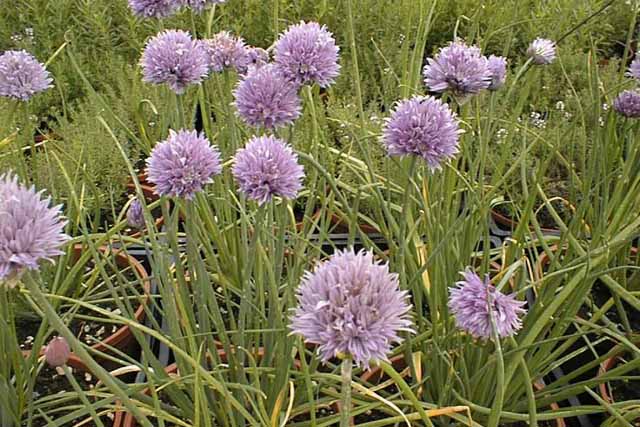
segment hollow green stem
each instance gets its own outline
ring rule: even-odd
[[[346,356],[343,360],[341,366],[341,406],[340,411],[341,415],[340,420],[340,427],[349,427],[352,401],[351,391],[352,369],[352,360],[350,356]]]

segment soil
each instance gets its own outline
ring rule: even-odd
[[[592,288],[591,293],[594,302],[597,306],[601,306],[607,302],[611,297],[611,293],[608,287],[600,281],[597,281]],[[640,332],[640,313],[624,301],[621,301],[623,307],[625,311],[632,330],[637,333]],[[622,324],[621,317],[615,305],[605,313],[609,319],[618,324]]]
[[[37,399],[45,397],[49,397],[61,393],[67,392],[74,393],[73,388],[64,374],[49,366],[44,364],[36,380],[34,391],[34,398]],[[72,375],[83,390],[89,390],[96,386],[97,379],[90,374],[73,368]],[[47,415],[54,420],[69,413],[68,411],[50,412],[55,410],[55,402],[51,402],[51,407],[48,408]],[[39,416],[35,416],[32,420],[32,427],[44,427],[48,425],[47,421]],[[113,422],[106,416],[101,418],[105,426],[109,425]],[[81,405],[81,402],[70,401],[63,405]],[[78,423],[87,418],[86,416],[75,420],[70,425]],[[95,426],[95,423],[91,422],[82,425],[91,427]]]
[[[640,370],[634,370],[625,374],[625,376],[631,376],[636,378],[623,381],[610,381],[610,387],[612,397],[615,402],[621,402],[631,400],[636,400],[640,399]]]
[[[333,416],[337,414],[337,413],[333,408],[329,407],[320,407],[316,409],[316,420]],[[294,417],[290,419],[288,425],[291,424],[301,422],[309,421],[311,418],[309,413],[304,413]]]
[[[16,332],[21,351],[28,351],[32,349],[33,341],[41,323],[41,319],[34,315],[33,316],[21,315],[16,316],[15,320]]]

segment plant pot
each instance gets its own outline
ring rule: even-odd
[[[602,362],[598,371],[598,377],[602,377],[604,375],[609,371],[615,368],[619,364],[622,359],[620,355],[616,355],[609,358]],[[613,395],[613,393],[610,384],[605,381],[599,384],[599,392],[603,400],[610,404],[614,404],[616,400]],[[640,417],[638,417],[633,421],[636,423],[640,422]]]
[[[341,232],[348,233],[351,226],[347,219],[335,213],[333,213],[328,217],[328,221],[331,226]],[[361,231],[365,234],[369,235],[376,234],[380,234],[380,231],[374,227],[368,224],[359,224],[358,226]],[[320,218],[322,213],[319,209],[312,215],[311,219],[314,221],[320,222]],[[304,226],[304,222],[300,222],[296,224],[297,231],[301,231]]]
[[[146,270],[136,259],[130,256],[123,251],[115,250],[105,247],[100,247],[98,250],[104,254],[113,253],[117,265],[123,268],[130,267],[134,269],[142,284],[143,291],[144,295],[137,308],[134,313],[134,320],[140,324],[146,316],[145,307],[150,302],[150,294],[151,282]],[[91,346],[92,349],[102,352],[109,352],[109,346],[121,350],[125,349],[133,340],[133,333],[128,325],[123,325],[105,339]],[[75,260],[79,259],[84,249],[81,244],[76,244],[73,248],[73,256]]]
[[[490,213],[493,220],[496,224],[502,227],[511,231],[515,230],[519,223],[514,220],[500,213],[494,209],[491,209]],[[559,229],[541,227],[542,233],[547,234],[558,234],[560,233]],[[529,231],[534,232],[534,228],[531,226],[529,226]]]
[[[126,412],[122,411],[117,411],[115,415],[113,423],[113,427],[134,427],[138,425],[136,420],[134,416]],[[176,363],[173,363],[165,368],[165,372],[169,375],[178,375],[178,367]],[[147,389],[142,392],[148,395],[150,391]]]

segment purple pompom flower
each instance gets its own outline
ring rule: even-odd
[[[168,138],[156,145],[147,161],[147,171],[148,181],[155,184],[155,193],[164,196],[181,197],[189,200],[207,184],[212,181],[213,176],[220,174],[222,170],[220,155],[217,149],[209,143],[209,139],[195,131],[181,130],[177,132],[171,130]]]
[[[217,4],[222,4],[226,2],[226,0],[182,0],[184,6],[190,7],[198,13],[202,12],[205,8],[210,7]]]
[[[127,222],[131,228],[142,229],[145,227],[145,220],[142,205],[138,199],[134,199],[129,206],[126,216]]]
[[[488,339],[493,336],[491,320],[492,316],[499,337],[506,337],[513,336],[522,326],[522,322],[519,316],[527,312],[523,307],[527,302],[517,300],[513,294],[506,295],[497,290],[490,283],[488,274],[483,281],[472,269],[468,269],[461,273],[464,277],[463,281],[457,282],[457,287],[450,288],[449,308],[455,317],[456,326],[475,337]]]
[[[0,285],[4,282],[10,287],[14,286],[25,270],[38,270],[40,261],[45,260],[53,262],[52,258],[63,253],[60,248],[68,240],[68,236],[63,232],[66,222],[61,215],[61,205],[50,207],[51,197],[43,198],[43,191],[37,192],[33,186],[30,188],[18,182],[18,178],[11,174],[2,174],[0,178]]]
[[[129,0],[129,5],[134,15],[135,15],[141,18],[162,18],[167,17],[177,12],[181,5],[181,0]]]
[[[527,50],[527,54],[532,60],[534,64],[541,65],[546,65],[550,64],[555,60],[556,56],[556,45],[554,41],[548,39],[536,38],[530,45]]]
[[[490,73],[491,77],[491,81],[488,89],[493,91],[497,90],[503,86],[506,80],[506,68],[507,62],[506,58],[499,56],[491,55],[488,59],[487,63]]]
[[[631,63],[627,74],[628,75],[634,78],[639,81],[640,81],[640,58],[637,52],[635,57]]]
[[[30,54],[23,50],[18,51],[7,51],[0,55],[0,96],[26,101],[36,94],[40,92],[44,91],[52,86],[52,80],[44,65],[39,62]]]
[[[255,137],[250,140],[247,145],[236,153],[234,161],[233,174],[238,183],[241,190],[248,198],[256,201],[261,205],[269,201],[275,196],[291,199],[295,199],[302,186],[304,175],[303,167],[297,161],[297,156],[289,146],[281,140],[271,136]]]
[[[481,55],[479,47],[469,46],[460,41],[455,41],[440,50],[436,57],[428,59],[423,71],[426,85],[430,91],[439,93],[449,91],[460,100],[488,88],[492,81],[492,74],[489,68],[487,59]]]
[[[454,113],[449,109],[448,105],[433,97],[416,96],[410,99],[402,101],[395,107],[390,118],[386,122],[383,133],[382,143],[386,146],[388,154],[393,156],[416,155],[420,156],[427,162],[427,166],[432,170],[440,169],[442,163],[455,156],[458,152],[459,136],[462,132]]]
[[[153,38],[147,43],[141,59],[141,63],[143,74],[143,80],[148,83],[159,84],[165,83],[177,94],[183,93],[189,84],[199,84],[208,73],[209,66],[206,51],[201,42],[192,39],[189,33],[181,30],[166,30]]]
[[[272,64],[268,64],[249,73],[238,85],[234,92],[236,108],[240,117],[249,125],[271,129],[291,124],[301,115],[301,103],[296,86],[282,76]]]
[[[210,70],[214,72],[221,72],[225,69],[233,69],[239,73],[245,73],[252,58],[249,55],[249,49],[245,44],[242,38],[235,37],[227,31],[222,31],[214,36],[212,39],[204,40],[203,42],[208,55]]]
[[[613,107],[615,111],[624,116],[630,118],[640,118],[640,92],[637,90],[626,90],[619,94],[615,99],[613,103]]]
[[[331,33],[324,27],[315,22],[302,23],[290,26],[280,37],[274,47],[274,60],[284,76],[300,85],[314,82],[323,88],[331,85],[339,74],[340,67],[338,60],[339,49]]]
[[[254,47],[249,47],[247,50],[247,61],[248,65],[245,74],[249,73],[253,71],[262,67],[268,63],[270,59],[269,54],[265,49]]]
[[[357,253],[352,249],[337,252],[311,272],[307,271],[297,292],[298,305],[292,318],[290,327],[293,333],[303,336],[307,343],[319,344],[318,350],[322,360],[326,362],[333,357],[351,356],[356,364],[368,368],[372,361],[386,360],[393,343],[401,342],[400,331],[413,332],[411,328],[409,296],[406,291],[400,291],[397,274],[389,272],[388,265],[375,261],[372,253],[364,250]]]

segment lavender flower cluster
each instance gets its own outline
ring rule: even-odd
[[[190,200],[217,176],[222,172],[222,164],[220,154],[216,147],[212,146],[206,137],[194,131],[181,130],[177,132],[171,131],[168,139],[157,144],[147,160],[147,174],[149,182],[155,185],[157,195],[182,198]],[[239,149],[234,158],[233,175],[238,183],[240,190],[245,196],[261,205],[277,197],[294,200],[302,186],[304,175],[303,167],[297,162],[297,156],[285,142],[273,137],[253,137],[244,148]],[[130,226],[138,228],[144,227],[144,219],[140,202],[134,199],[127,213],[127,219]]]
[[[402,342],[400,332],[412,333],[412,323],[409,314],[410,308],[408,292],[399,290],[398,274],[390,273],[388,265],[376,262],[372,253],[362,250],[356,253],[352,248],[337,252],[312,272],[306,271],[297,293],[298,305],[291,319],[290,327],[292,332],[303,337],[307,343],[318,344],[318,351],[323,362],[335,357],[351,357],[355,363],[368,368],[373,361],[386,360],[392,344]]]
[[[640,89],[636,88],[634,89],[626,90],[620,93],[613,101],[613,109],[618,113],[627,118],[635,119],[640,118]],[[637,52],[635,57],[631,63],[627,73],[627,76],[631,77],[636,83],[640,82],[640,56]]]
[[[61,205],[51,206],[51,198],[44,198],[42,192],[36,191],[34,187],[28,187],[19,182],[17,176],[10,173],[0,174],[0,286],[5,285],[11,287],[15,285],[23,273],[28,270],[38,270],[40,262],[44,260],[51,261],[55,257],[62,254],[61,248],[68,238],[64,231],[66,223],[61,214]]]
[[[35,94],[42,92],[51,87],[53,81],[44,65],[40,63],[30,54],[23,50],[18,51],[7,51],[0,55],[0,96],[6,97],[23,101],[27,101],[32,98]]]
[[[456,326],[477,338],[488,339],[495,337],[494,328],[498,337],[506,337],[513,336],[522,326],[521,316],[527,312],[523,307],[527,302],[517,300],[514,295],[506,295],[497,290],[491,284],[487,275],[484,281],[469,268],[462,273],[464,280],[457,282],[457,287],[450,288],[449,308],[455,317]]]
[[[236,108],[241,119],[250,126],[269,129],[274,129],[292,124],[301,115],[301,102],[298,92],[301,86],[307,84],[317,84],[324,89],[334,83],[339,73],[338,55],[339,49],[332,35],[325,27],[313,22],[302,22],[289,28],[279,37],[274,46],[274,62],[267,66],[254,68],[238,85],[234,92]]]
[[[484,89],[497,90],[504,85],[506,78],[506,58],[492,55],[488,58],[482,55],[479,48],[475,46],[469,46],[461,41],[455,41],[440,50],[436,56],[428,59],[423,71],[426,86],[430,91],[438,93],[449,92],[460,102],[464,102],[469,96],[477,94]]]
[[[338,55],[339,49],[332,35],[325,27],[314,22],[302,23],[292,26],[281,35],[274,47],[274,62],[270,62],[269,53],[262,49],[246,45],[243,39],[224,31],[207,40],[194,40],[188,32],[176,30],[167,30],[150,39],[145,48],[140,62],[145,83],[166,84],[177,94],[182,94],[189,85],[199,84],[210,74],[232,69],[242,77],[234,92],[235,104],[239,117],[248,125],[259,128],[272,129],[292,124],[301,115],[300,87],[305,84],[316,84],[324,88],[332,84],[339,73]]]

